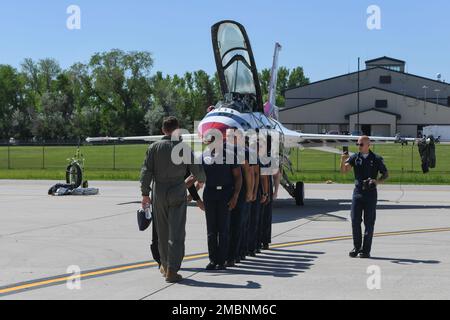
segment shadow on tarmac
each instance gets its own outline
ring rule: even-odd
[[[214,276],[238,275],[261,276],[267,276],[279,278],[287,278],[294,277],[309,270],[314,264],[314,261],[325,252],[314,252],[294,250],[289,250],[274,249],[265,251],[255,257],[249,257],[240,263],[235,267],[229,268],[225,271],[207,271],[202,268],[182,268],[182,271],[205,273]],[[185,279],[179,284],[195,287],[218,288],[226,289],[230,288],[235,289],[261,289],[261,284],[248,280],[246,285],[236,285],[224,283],[216,283],[199,281],[192,279]]]
[[[347,218],[334,214],[340,211],[347,211],[349,216],[351,209],[351,198],[347,199],[335,199],[331,200],[321,199],[309,199],[305,200],[305,207],[297,207],[293,199],[278,199],[273,204],[273,223],[281,223],[303,219],[318,221],[325,221],[346,222]],[[419,209],[423,210],[430,209],[450,209],[450,206],[442,205],[414,205],[396,204],[387,200],[378,200],[377,210],[412,210]],[[322,216],[318,218],[317,216]]]
[[[304,219],[317,221],[338,222],[347,222],[347,216],[344,217],[334,214],[341,211],[347,211],[349,216],[351,209],[351,198],[347,199],[335,199],[331,200],[323,199],[309,199],[305,200],[305,207],[298,207],[293,199],[277,199],[273,204],[273,223],[282,223]],[[378,200],[377,210],[412,210],[419,209],[423,210],[430,209],[450,209],[450,206],[442,205],[414,205],[396,204],[391,201],[385,200]],[[122,206],[124,205],[139,204],[141,202],[128,202],[117,204]],[[196,203],[190,202],[187,207],[196,207]]]
[[[179,283],[180,285],[184,285],[192,287],[212,288],[227,289],[260,289],[261,285],[260,284],[253,281],[247,281],[247,285],[238,285],[222,283],[215,283],[200,281],[188,278]],[[187,269],[182,269],[185,270]]]
[[[372,257],[371,260],[385,261],[389,261],[396,264],[405,265],[425,264],[440,264],[441,262],[442,261],[430,260],[424,260],[408,259],[396,258],[376,257]]]

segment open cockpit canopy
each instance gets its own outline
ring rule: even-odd
[[[213,47],[222,93],[227,102],[237,101],[246,104],[243,111],[263,112],[263,108],[260,85],[256,65],[250,43],[244,27],[238,23],[233,21],[223,21],[216,24],[212,27],[212,33]]]

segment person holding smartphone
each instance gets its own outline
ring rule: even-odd
[[[353,168],[355,177],[355,187],[352,200],[351,212],[353,236],[354,248],[349,254],[350,257],[370,258],[373,237],[376,218],[376,209],[378,197],[377,186],[385,181],[388,177],[388,171],[385,165],[382,157],[377,155],[370,150],[371,142],[369,136],[363,136],[358,139],[357,145],[359,149],[358,153],[349,156],[348,149],[344,149],[344,153],[341,159],[341,173],[348,174]],[[361,225],[364,221],[365,231],[363,238]]]

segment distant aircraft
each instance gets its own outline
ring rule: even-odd
[[[292,172],[292,164],[289,158],[289,149],[294,148],[309,148],[321,151],[342,154],[336,146],[348,146],[357,142],[360,136],[313,134],[306,134],[287,129],[278,120],[278,109],[275,105],[276,88],[278,64],[278,55],[282,45],[276,43],[269,90],[269,101],[264,106],[256,65],[248,36],[244,27],[235,21],[226,20],[215,24],[212,28],[212,38],[214,54],[222,93],[224,100],[219,102],[202,120],[198,127],[198,134],[182,135],[183,139],[196,141],[205,135],[208,130],[215,129],[225,133],[228,129],[236,128],[245,132],[251,130],[275,130],[280,136],[279,153],[281,178],[280,183],[296,201],[297,205],[304,205],[304,182],[291,183],[288,178],[287,171]],[[101,138],[88,138],[86,142],[123,141],[146,141],[150,142],[159,140],[163,136],[145,136],[147,137]],[[398,137],[370,137],[373,144],[391,143],[403,143],[417,140],[410,138],[402,138]]]

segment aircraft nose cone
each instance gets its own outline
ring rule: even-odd
[[[225,140],[227,131],[231,127],[221,122],[206,122],[200,124],[198,130],[200,137],[204,138],[207,134],[211,132],[211,130],[216,130],[220,132]]]

